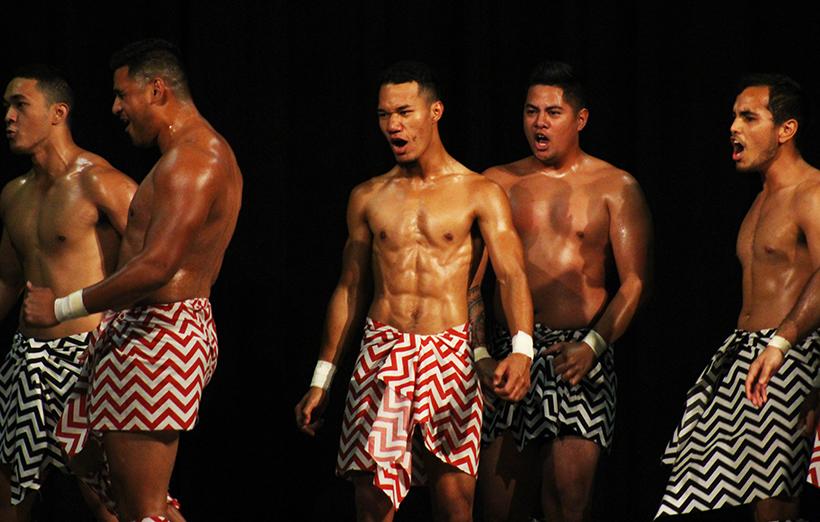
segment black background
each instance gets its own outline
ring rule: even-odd
[[[194,98],[200,111],[232,143],[245,177],[244,204],[238,228],[212,296],[220,337],[220,366],[205,396],[198,429],[183,436],[172,488],[189,520],[353,520],[351,486],[332,476],[344,389],[352,357],[347,360],[333,389],[324,432],[315,442],[295,431],[292,408],[306,389],[315,360],[326,303],[338,277],[347,194],[357,183],[388,170],[393,160],[376,126],[374,76],[385,66],[400,58],[419,58],[437,68],[445,89],[445,114],[440,127],[447,151],[476,172],[529,154],[521,129],[522,85],[531,66],[546,58],[572,62],[588,86],[591,116],[581,142],[585,150],[631,172],[642,185],[652,211],[655,230],[655,283],[652,297],[616,350],[620,385],[615,443],[612,454],[603,459],[595,502],[595,520],[649,520],[657,506],[667,474],[658,459],[682,411],[684,393],[735,323],[740,306],[740,271],[734,253],[738,225],[761,184],[758,176],[734,172],[727,138],[736,80],[745,72],[774,71],[788,73],[819,98],[820,17],[814,9],[798,10],[783,3],[736,2],[725,8],[656,3],[539,2],[535,4],[484,1],[428,3],[356,2],[316,5],[305,2],[218,2],[168,1],[141,5],[19,2],[4,5],[0,80],[7,82],[15,65],[48,61],[65,69],[77,92],[73,131],[78,144],[102,155],[138,181],[144,178],[158,153],[133,148],[111,113],[110,53],[134,39],[158,35],[177,42],[186,56]],[[46,491],[41,513],[43,520],[71,520],[76,509],[59,483]],[[426,491],[418,489],[404,504],[397,520],[428,520]],[[26,171],[28,159],[11,156],[6,146],[0,149],[0,175],[5,182]],[[818,165],[817,133],[811,132],[803,155]],[[732,520],[746,511],[732,510],[692,519]],[[806,495],[810,509],[819,511],[816,490]],[[9,336],[17,320],[10,316],[3,325]]]

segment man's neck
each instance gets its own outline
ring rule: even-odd
[[[164,153],[175,145],[179,137],[194,124],[202,119],[201,118],[195,106],[191,102],[173,101],[170,105],[160,117],[160,130],[157,137],[157,144],[161,152]]]
[[[52,136],[35,151],[31,156],[32,166],[36,175],[41,177],[53,179],[60,177],[66,174],[69,166],[73,163],[79,153],[79,149],[73,141],[70,134],[66,134],[62,135],[56,134]]]

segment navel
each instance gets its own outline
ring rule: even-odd
[[[453,241],[454,237],[452,233],[450,232],[448,232],[444,234],[444,238],[448,241]]]

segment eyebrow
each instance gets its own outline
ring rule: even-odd
[[[393,112],[398,112],[403,110],[412,109],[411,105],[406,104],[396,108]],[[387,113],[388,112],[392,112],[385,109],[382,107],[378,107],[377,111],[379,112],[383,112]]]
[[[562,110],[565,108],[561,105],[552,104],[554,105],[545,106],[545,110],[553,110],[558,109]],[[528,102],[525,102],[525,108],[529,108],[538,109],[540,108],[536,105]]]

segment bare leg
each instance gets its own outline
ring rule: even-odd
[[[523,451],[519,452],[511,434],[505,433],[502,437],[496,438],[489,446],[482,448],[479,469],[478,488],[485,522],[520,521],[529,521],[536,506],[540,479],[538,460],[539,456],[538,445],[534,443],[527,444]]]
[[[10,479],[11,473],[9,467],[6,465],[0,465],[0,522],[16,522],[17,520],[16,510],[11,503],[11,490]]]
[[[395,512],[392,503],[387,495],[373,484],[373,475],[360,473],[353,476],[353,481],[355,489],[355,502],[358,522],[392,522]]]
[[[122,520],[132,520],[157,515],[169,516],[166,496],[178,448],[179,434],[175,431],[159,431],[157,432],[106,432],[103,437],[103,445],[108,459],[113,491],[119,515]]]
[[[85,483],[78,479],[77,481],[82,496],[85,502],[97,521],[102,522],[117,522],[118,520],[116,516],[111,512],[108,509],[97,494]]]
[[[754,516],[755,522],[765,522],[781,520],[797,520],[799,516],[799,499],[795,498],[784,497],[782,498],[772,498],[761,500],[755,503]]]
[[[596,443],[579,437],[565,436],[557,439],[543,448],[545,453],[542,492],[542,504],[545,515],[549,521],[580,522],[586,520],[589,515],[589,508],[595,473],[600,452],[600,448]]]
[[[476,479],[474,477],[452,466],[445,463],[427,451],[423,455],[433,507],[434,519],[440,522],[471,522]]]

